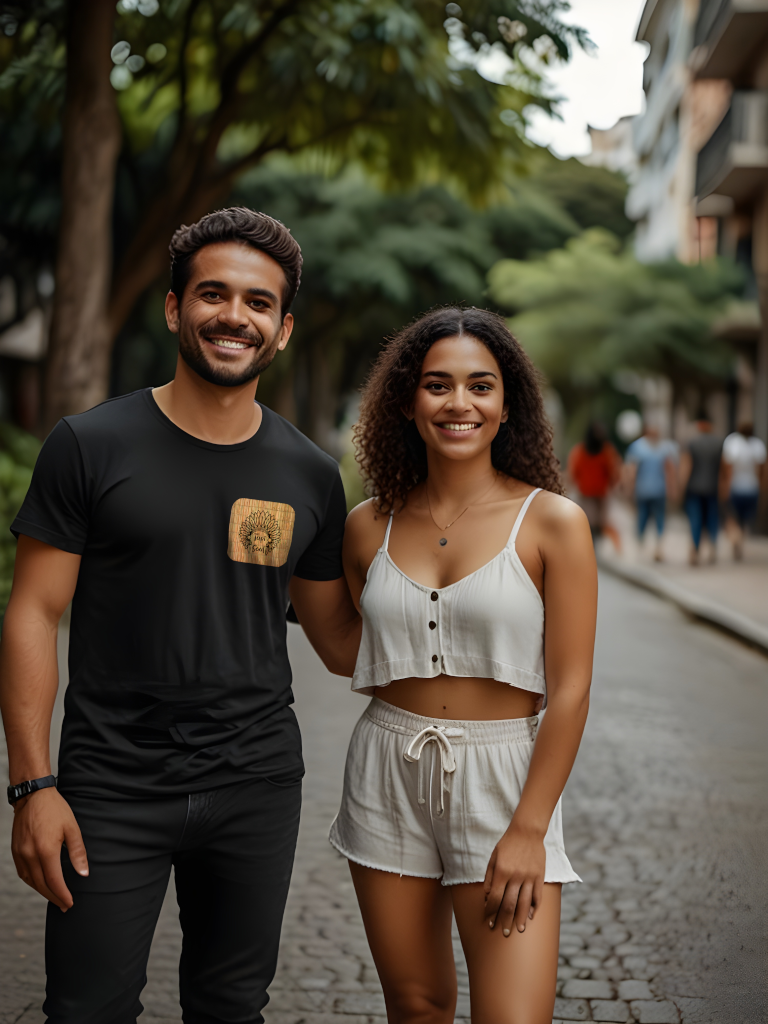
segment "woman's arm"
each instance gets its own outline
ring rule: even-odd
[[[507,935],[514,924],[521,933],[541,900],[545,865],[543,840],[553,813],[575,761],[588,712],[597,608],[597,577],[593,546],[586,516],[575,504],[555,495],[542,495],[535,522],[540,531],[540,550],[544,568],[545,631],[544,644],[548,702],[537,737],[526,783],[512,822],[491,856],[486,879],[486,913],[493,928],[497,920]]]

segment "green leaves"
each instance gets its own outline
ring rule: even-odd
[[[541,62],[529,59],[537,40],[548,38],[559,57],[566,60],[573,45],[586,45],[586,34],[559,22],[568,4],[469,0],[450,18],[439,0],[268,0],[264,2],[221,0],[171,0],[163,4],[119,3],[112,56],[128,148],[133,157],[154,147],[167,157],[204,153],[220,175],[238,171],[276,148],[293,153],[313,146],[343,159],[359,159],[391,182],[412,183],[437,159],[441,170],[480,194],[498,178],[506,147],[520,153],[526,105],[550,106],[540,90]],[[65,5],[62,0],[32,0],[13,39],[2,39],[0,90],[13,120],[13,101],[26,92],[31,103],[26,115],[40,116],[51,91],[60,105],[63,86]],[[478,60],[493,51],[504,54],[507,64],[506,84],[490,82],[478,72]],[[525,27],[524,37],[510,44],[498,26],[514,22]],[[168,120],[175,121],[173,132],[162,131]]]
[[[727,378],[733,366],[733,354],[711,329],[729,299],[744,285],[738,269],[722,260],[689,266],[672,261],[654,265],[640,264],[615,236],[602,229],[591,229],[567,242],[564,247],[530,262],[503,259],[489,273],[490,295],[513,314],[509,325],[554,386],[565,394],[597,392],[620,370],[667,374],[675,384],[696,383],[706,386]]]

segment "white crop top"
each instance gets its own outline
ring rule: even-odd
[[[372,695],[374,687],[387,686],[391,681],[409,677],[430,678],[445,674],[449,676],[490,678],[546,696],[543,657],[544,608],[542,599],[516,553],[515,542],[522,520],[539,487],[528,496],[518,515],[506,546],[496,557],[471,574],[444,588],[434,589],[413,581],[396,566],[387,552],[392,520],[391,514],[383,543],[371,563],[360,601],[363,621],[362,637],[351,689]]]

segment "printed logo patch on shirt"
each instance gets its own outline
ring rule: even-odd
[[[267,566],[280,567],[287,561],[293,534],[295,511],[290,505],[262,500],[239,498],[233,505],[229,524],[228,555],[234,561]]]

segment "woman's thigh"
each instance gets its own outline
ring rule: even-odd
[[[389,1024],[453,1024],[456,1000],[456,978],[451,938],[451,893],[438,880],[413,877],[363,867],[350,861],[350,868],[370,947],[383,989]]]
[[[525,932],[519,933],[514,929],[509,937],[504,937],[500,929],[491,930],[484,914],[485,893],[482,883],[451,886],[453,906],[467,962],[470,983],[471,1017],[473,1024],[551,1024],[556,990],[560,920],[561,884],[545,883],[543,898],[533,921],[528,921]]]

